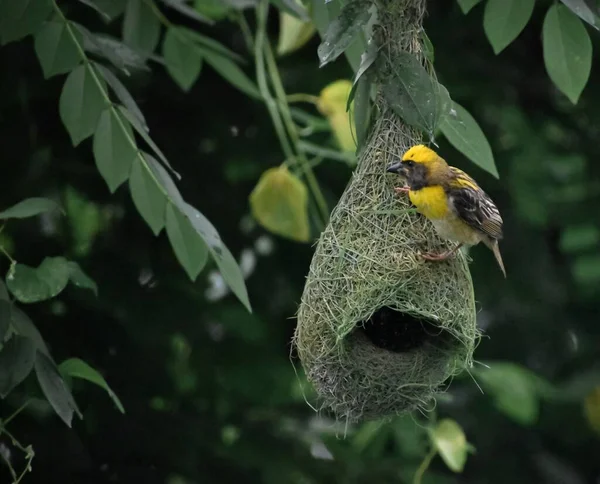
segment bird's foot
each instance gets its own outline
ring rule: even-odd
[[[394,187],[394,191],[398,194],[404,193],[408,193],[410,190],[411,189],[407,186],[402,186],[404,187]]]
[[[423,259],[431,261],[442,261],[447,259],[454,253],[451,251],[450,251],[438,254],[432,253],[422,253],[420,254]]]
[[[446,260],[455,254],[462,246],[461,243],[454,248],[448,251],[441,253],[437,254],[433,253],[422,253],[421,256],[423,259],[431,261],[441,261]]]

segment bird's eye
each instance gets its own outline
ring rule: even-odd
[[[405,164],[408,166],[413,166],[414,164],[415,163],[411,160],[407,160],[406,162],[405,160]]]

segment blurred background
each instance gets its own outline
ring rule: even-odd
[[[30,39],[0,48],[0,142],[3,171],[0,204],[5,208],[26,197],[55,196],[67,211],[65,217],[43,216],[7,225],[0,242],[17,260],[36,266],[45,256],[64,254],[77,261],[98,284],[100,295],[70,287],[54,299],[26,308],[57,360],[80,356],[101,372],[123,403],[126,413],[121,415],[101,388],[73,380],[73,391],[84,417],[69,429],[38,399],[9,424],[10,433],[35,451],[33,470],[22,482],[186,484],[197,483],[409,483],[428,452],[427,414],[347,426],[312,410],[304,398],[314,399],[290,350],[296,312],[314,247],[269,233],[252,218],[248,199],[261,174],[284,159],[265,105],[244,95],[207,67],[189,91],[184,92],[158,63],[125,81],[145,116],[154,138],[181,176],[180,193],[211,220],[244,271],[253,313],[248,313],[211,265],[192,284],[175,259],[164,232],[155,238],[135,209],[125,187],[110,195],[94,164],[89,139],[74,149],[58,115],[62,75],[44,81]],[[473,448],[461,473],[454,473],[436,456],[423,476],[423,483],[600,483],[600,380],[600,80],[596,53],[590,80],[576,107],[552,85],[544,67],[540,35],[545,9],[537,7],[527,29],[497,57],[483,32],[481,7],[465,16],[455,2],[430,2],[424,26],[434,47],[437,76],[455,100],[472,112],[490,141],[501,178],[497,179],[477,167],[441,138],[439,151],[450,163],[468,171],[496,201],[505,219],[505,237],[501,247],[509,278],[505,280],[485,246],[470,251],[479,325],[485,335],[474,356],[480,363],[505,362],[483,393],[468,375],[455,379],[435,410],[435,418],[451,418],[460,425]],[[328,84],[354,75],[344,57],[319,70],[316,52],[320,37],[315,34],[300,48],[277,59],[286,92],[318,95]],[[239,24],[228,14],[229,7],[216,2],[197,2],[198,10],[219,20],[209,28],[172,15],[250,59]],[[330,210],[350,178],[354,164],[350,161],[326,159],[314,169]],[[71,15],[89,28],[120,36],[119,20],[106,25],[86,6],[74,5]],[[278,10],[269,9],[269,39],[276,47],[281,26]],[[1,436],[0,452],[13,457],[16,468],[24,461],[5,434]],[[324,130],[314,138],[322,146],[335,149],[333,132]],[[15,401],[0,401],[0,418],[10,414],[22,393],[14,392]],[[590,29],[595,53],[600,52],[600,35]],[[12,481],[7,469],[0,465],[0,482]],[[535,381],[542,381],[554,391],[537,391]],[[315,117],[322,116],[314,106],[300,106]],[[252,60],[245,70],[254,79]]]

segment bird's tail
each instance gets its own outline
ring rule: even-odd
[[[499,248],[499,244],[497,240],[492,240],[494,241],[490,241],[487,245],[492,251],[502,271],[505,278],[507,277],[505,269]]]

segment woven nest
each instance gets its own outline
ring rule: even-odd
[[[427,406],[450,378],[472,364],[472,355],[479,336],[475,321],[475,309],[472,283],[465,256],[461,254],[444,262],[429,262],[420,257],[419,251],[440,252],[451,247],[438,237],[431,223],[412,209],[406,196],[397,196],[392,188],[400,182],[385,169],[411,146],[420,142],[418,133],[404,125],[379,98],[379,115],[366,146],[360,155],[359,164],[319,240],[310,267],[298,314],[298,323],[294,341],[308,379],[317,391],[322,408],[330,408],[338,418],[353,421],[393,416]],[[413,26],[393,46],[421,54],[417,35],[422,15],[423,0],[404,0],[413,9],[395,11],[396,31],[400,20]],[[385,30],[386,17],[380,20]]]

